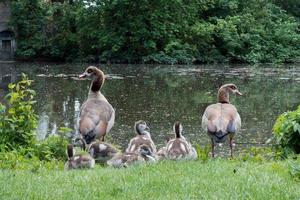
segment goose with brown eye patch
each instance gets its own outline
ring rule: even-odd
[[[216,156],[214,150],[215,143],[221,143],[225,142],[227,138],[229,138],[230,152],[231,157],[233,157],[233,149],[234,141],[233,139],[235,134],[240,130],[241,126],[241,119],[239,114],[235,106],[230,103],[229,98],[229,94],[235,94],[240,96],[242,95],[239,91],[236,85],[232,84],[225,84],[219,88],[218,95],[218,103],[208,106],[205,111],[202,117],[202,127],[209,136],[211,140],[212,152],[212,157]]]
[[[78,77],[82,78],[91,77],[92,81],[91,85],[89,89],[88,96],[87,100],[82,104],[80,111],[78,123],[78,130],[87,144],[89,144],[96,139],[103,141],[105,136],[111,129],[114,124],[115,116],[115,111],[111,105],[105,97],[100,91],[103,85],[105,80],[105,76],[103,72],[99,69],[93,66],[90,66],[84,71],[85,72]]]
[[[169,141],[166,146],[165,155],[166,158],[169,159],[174,160],[178,160],[185,159],[194,160],[197,158],[197,154],[196,151],[188,141],[182,136],[183,128],[183,127],[180,122],[176,122],[173,127],[175,138],[170,140]]]

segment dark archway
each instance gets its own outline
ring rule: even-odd
[[[0,60],[13,60],[14,58],[15,51],[16,47],[14,36],[14,34],[13,32],[8,30],[3,30],[5,31],[0,32]]]

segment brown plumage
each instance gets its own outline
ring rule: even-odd
[[[86,144],[85,140],[81,138],[76,138],[74,142],[74,146],[78,146],[89,153],[91,157],[95,159],[96,162],[102,163],[106,163],[106,161],[110,159],[120,152],[117,148],[113,146],[113,145],[106,142],[98,141],[93,141],[92,143],[88,144]]]
[[[108,160],[112,158],[116,155],[120,153],[120,151],[112,145],[105,142],[104,142],[98,141],[100,142],[95,142],[91,143],[91,144],[88,150],[89,154],[98,162],[104,163]]]
[[[140,146],[137,152],[131,153],[126,152],[122,154],[118,154],[111,159],[107,161],[107,164],[110,166],[117,168],[124,167],[128,167],[128,166],[142,163],[147,162],[155,162],[156,160],[155,156],[151,151],[148,146],[144,145],[143,145],[141,146]]]
[[[72,144],[70,144],[67,146],[67,150],[68,160],[65,164],[65,169],[68,170],[72,169],[87,168],[94,168],[95,162],[95,161],[91,156],[87,155],[73,155],[75,154],[74,149]]]
[[[164,144],[165,142],[165,146],[161,147],[157,152],[156,155],[158,159],[158,160],[162,160],[166,159],[166,152],[167,148],[166,146],[170,140],[174,138],[172,135],[172,137],[168,136],[165,138]]]
[[[135,121],[134,129],[136,133],[136,137],[132,138],[126,150],[126,153],[136,153],[138,152],[140,147],[143,145],[147,146],[154,155],[156,152],[156,147],[152,139],[149,130],[150,132],[150,130],[145,121],[140,120],[136,122]]]
[[[173,160],[188,159],[195,159],[197,158],[197,154],[195,150],[189,142],[182,136],[182,132],[183,128],[181,124],[182,123],[176,122],[173,127],[174,132],[175,134],[175,138],[170,140],[167,144],[166,149],[166,158],[169,159]]]
[[[243,95],[238,91],[238,87],[233,84],[226,84],[221,86],[218,92],[218,103],[208,106],[205,111],[202,118],[202,127],[207,133],[211,139],[212,147],[212,155],[214,158],[214,147],[215,143],[223,143],[228,136],[230,141],[231,156],[233,156],[233,140],[234,134],[240,130],[241,124],[241,118],[234,105],[230,104],[229,97],[230,93],[238,95]]]
[[[79,131],[85,140],[87,144],[90,144],[94,139],[98,139],[104,141],[105,134],[109,132],[112,127],[114,123],[115,117],[115,111],[111,105],[100,91],[101,88],[104,83],[105,77],[104,73],[96,67],[90,66],[85,71],[82,75],[79,76],[80,78],[91,77],[93,78],[89,91],[88,95],[88,99],[83,103],[80,110],[79,123]]]

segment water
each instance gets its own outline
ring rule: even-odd
[[[160,147],[163,143],[165,136],[172,133],[172,126],[175,121],[181,121],[184,127],[184,135],[194,143],[204,145],[209,144],[209,138],[201,129],[201,116],[207,106],[216,102],[217,90],[223,83],[235,83],[244,95],[240,97],[231,96],[230,101],[237,107],[242,119],[242,132],[236,135],[236,141],[238,149],[265,144],[268,139],[272,137],[272,128],[276,118],[282,112],[295,109],[299,105],[300,93],[300,64],[292,66],[286,66],[279,68],[272,66],[261,66],[257,67],[245,66],[171,66],[145,65],[123,65],[101,66],[101,68],[108,76],[102,89],[103,93],[116,110],[116,117],[115,124],[108,136],[111,142],[125,148],[130,138],[134,136],[133,126],[134,122],[140,119],[147,121],[151,129],[151,133],[154,140]],[[83,64],[16,63],[0,63],[0,101],[4,102],[3,97],[7,91],[7,84],[17,79],[21,72],[27,73],[34,82],[33,88],[37,93],[37,99],[36,110],[39,116],[38,139],[43,139],[51,134],[55,134],[58,128],[63,126],[73,128],[81,105],[87,96],[90,80],[80,80],[76,77],[89,65]]]

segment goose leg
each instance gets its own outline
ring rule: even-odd
[[[107,127],[107,123],[102,121],[100,121],[100,122],[96,129],[98,134],[97,140],[98,139],[103,142],[104,142],[104,140],[106,133]]]
[[[212,154],[213,159],[215,157],[214,148],[215,144],[214,146],[214,141],[215,140],[211,139],[211,142]]]
[[[233,158],[233,143],[234,141],[232,137],[230,139],[230,150],[231,158]]]

